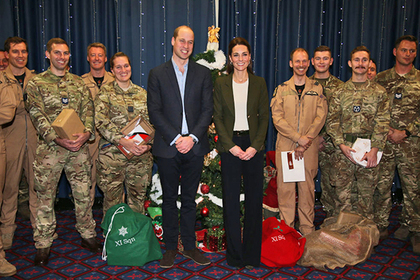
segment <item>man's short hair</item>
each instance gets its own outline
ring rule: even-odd
[[[26,47],[26,50],[28,50],[28,48],[26,40],[20,37],[14,36],[15,37],[11,37],[7,38],[4,44],[4,51],[9,53],[11,44],[16,44],[25,43]]]
[[[95,43],[91,43],[87,48],[87,54],[89,54],[89,50],[93,47],[98,48],[102,48],[104,51],[106,57],[107,53],[107,50],[104,44],[97,42],[93,42]]]
[[[290,60],[293,61],[293,56],[295,52],[301,51],[306,52],[307,56],[308,54],[308,60],[309,58],[309,54],[307,50],[303,48],[295,48],[290,54]]]
[[[371,57],[370,59],[370,53],[369,49],[365,46],[359,46],[355,48],[354,48],[351,53],[350,58],[351,61],[353,54],[360,51],[364,51],[368,53],[368,57],[370,61]]]
[[[315,57],[315,53],[318,52],[325,52],[325,51],[329,52],[331,57],[332,57],[332,53],[331,49],[328,46],[322,45],[318,47],[314,50],[313,56]]]
[[[67,46],[68,47],[69,47],[66,41],[60,38],[53,38],[49,40],[47,44],[47,51],[50,52],[52,51],[52,45],[55,44],[63,44]]]
[[[184,25],[182,25],[178,27],[174,30],[173,37],[176,39],[180,30],[183,28],[185,28],[189,29],[193,32],[192,28],[188,26]]]
[[[404,40],[412,42],[415,42],[416,46],[416,49],[419,43],[418,40],[415,36],[411,35],[404,35],[400,37],[396,40],[395,44],[395,48],[398,49],[399,46],[402,41]]]

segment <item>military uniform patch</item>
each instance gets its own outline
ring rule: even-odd
[[[402,99],[402,93],[400,92],[396,92],[395,95],[395,99]]]
[[[355,113],[359,113],[361,110],[361,106],[353,106],[353,112]]]
[[[318,93],[314,91],[310,91],[306,93],[306,95],[317,96],[318,96]]]
[[[61,101],[62,101],[62,104],[68,104],[69,102],[68,98],[63,97]]]

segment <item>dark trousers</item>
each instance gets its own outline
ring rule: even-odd
[[[177,153],[176,157],[168,158],[157,157],[157,160],[163,194],[163,198],[162,211],[164,238],[167,250],[177,250],[179,227],[181,232],[181,239],[185,250],[190,250],[196,247],[195,244],[196,239],[195,235],[196,207],[195,198],[201,176],[203,163],[203,156],[197,156],[191,151],[186,154]],[[178,198],[178,194],[179,182],[181,185],[181,199],[180,226],[178,226],[178,211],[176,203]]]
[[[221,163],[223,194],[223,208],[227,245],[226,259],[229,266],[242,267],[248,265],[256,267],[260,266],[261,250],[262,228],[262,211],[263,189],[263,152],[258,152],[250,161],[243,161],[228,152],[221,154]],[[241,237],[240,205],[241,177],[243,177],[245,197],[245,212],[243,234],[243,241]],[[248,135],[243,136],[234,136],[232,140],[237,145],[244,151],[250,146],[250,140]]]

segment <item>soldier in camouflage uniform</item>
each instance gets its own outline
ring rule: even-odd
[[[397,166],[401,182],[404,199],[403,209],[400,218],[400,227],[393,236],[404,241],[412,231],[413,252],[420,255],[420,138],[420,132],[419,128],[420,122],[420,71],[413,66],[413,62],[416,57],[418,42],[414,36],[407,35],[399,38],[396,43],[393,53],[396,58],[396,63],[394,67],[378,74],[375,80],[385,88],[391,101],[391,121],[388,136],[380,169],[380,180],[377,188],[381,190],[377,203],[380,207],[375,216],[377,222],[386,230],[389,224],[388,220],[391,209],[391,189],[395,170]]]
[[[358,196],[357,207],[358,213],[372,220],[374,215],[373,196],[376,187],[378,175],[377,156],[378,151],[384,149],[389,122],[389,99],[384,88],[377,84],[367,79],[367,71],[370,61],[370,52],[365,46],[359,46],[352,51],[348,64],[352,69],[352,78],[337,88],[331,99],[327,121],[327,132],[331,137],[336,150],[331,159],[333,166],[330,177],[331,184],[335,187],[337,198],[337,211],[352,211],[351,194],[352,186],[354,179]],[[366,138],[371,140],[371,150],[361,159],[367,161],[367,169],[354,162],[351,152],[355,152],[351,147],[357,138]]]
[[[110,60],[111,70],[115,77],[115,81],[102,87],[95,99],[95,121],[96,127],[102,136],[97,164],[97,177],[98,185],[104,193],[104,202],[103,206],[104,216],[107,210],[114,205],[121,203],[125,186],[127,190],[127,203],[135,212],[144,213],[144,201],[146,194],[146,189],[151,180],[153,160],[150,150],[152,146],[139,144],[137,140],[125,138],[121,131],[131,120],[140,115],[148,121],[147,100],[147,95],[146,90],[132,83],[130,79],[131,75],[131,67],[129,59],[124,53],[120,52],[115,54]],[[135,155],[129,161],[125,156],[117,147],[119,144]]]
[[[33,163],[35,155],[37,136],[36,131],[25,108],[23,91],[30,79],[35,75],[35,71],[30,70],[26,67],[28,55],[27,41],[19,37],[9,37],[5,42],[5,54],[9,61],[9,66],[1,73],[2,79],[0,86],[0,90],[7,92],[13,95],[15,104],[17,109],[13,120],[3,126],[7,156],[5,190],[4,188],[0,222],[4,248],[9,250],[12,246],[13,238],[16,227],[15,221],[18,202],[19,184],[23,170],[29,184],[26,187],[26,194],[29,189],[30,199],[29,204],[31,212],[30,218],[32,226],[35,227],[36,205],[37,200],[33,182]]]
[[[334,215],[335,205],[337,200],[335,191],[330,184],[330,171],[332,167],[331,156],[335,150],[330,137],[326,134],[325,125],[320,133],[319,163],[319,167],[321,172],[321,190],[322,188],[321,200],[323,208],[327,215],[327,217]],[[308,79],[317,80],[323,87],[323,92],[327,99],[329,105],[332,94],[337,87],[343,83],[341,80],[330,74],[329,69],[333,62],[332,53],[330,48],[326,46],[320,46],[315,49],[313,58],[312,59],[312,63],[315,69],[315,73]]]
[[[81,76],[87,87],[88,87],[93,99],[94,100],[99,91],[102,86],[110,83],[114,81],[113,75],[105,70],[105,63],[107,62],[107,58],[106,47],[101,43],[93,43],[88,46],[87,51],[87,60],[90,66],[90,72]],[[93,202],[95,197],[96,181],[96,163],[99,153],[99,142],[101,137],[97,130],[95,130],[95,140],[89,142],[89,152],[91,156],[92,160],[92,166],[91,175],[92,187],[90,193],[90,195]]]
[[[92,216],[92,205],[89,195],[91,185],[90,176],[91,161],[88,150],[88,146],[84,144],[88,139],[93,140],[94,134],[94,117],[93,104],[89,91],[80,77],[69,73],[66,69],[70,55],[67,43],[59,38],[52,38],[47,45],[46,57],[50,60],[50,69],[34,77],[28,84],[26,89],[27,97],[26,105],[34,125],[39,135],[34,165],[35,183],[35,188],[38,198],[38,208],[34,233],[35,246],[37,250],[34,263],[38,265],[47,265],[49,253],[53,240],[53,236],[56,226],[56,222],[54,210],[54,202],[58,182],[63,169],[70,183],[75,202],[76,228],[82,236],[81,245],[93,252],[101,252],[101,246],[96,237],[95,228],[96,224]],[[64,108],[74,109],[85,126],[85,131],[75,134],[77,140],[69,140],[58,137],[51,125]]]

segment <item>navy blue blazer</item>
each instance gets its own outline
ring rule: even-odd
[[[181,134],[182,120],[182,102],[178,84],[172,62],[170,59],[165,63],[152,69],[149,73],[147,92],[147,101],[149,118],[156,131],[152,151],[155,156],[166,158],[173,158],[177,153],[176,145],[170,146],[170,144],[177,135]],[[207,133],[208,127],[211,122],[213,111],[213,85],[210,70],[190,59],[189,60],[184,99],[186,118],[190,135],[194,134],[200,141],[193,146],[192,150],[196,156],[203,156],[209,152],[209,143]]]

